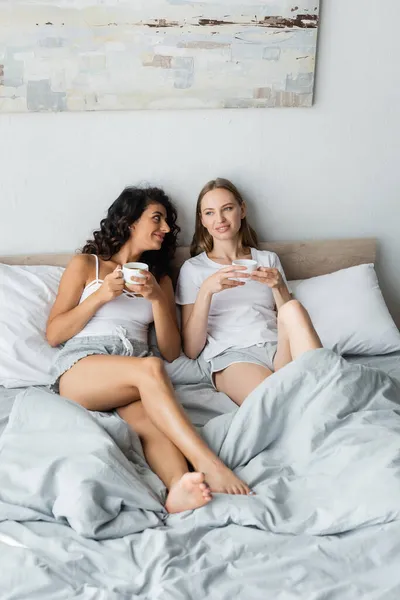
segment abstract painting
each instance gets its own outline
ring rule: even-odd
[[[319,16],[319,0],[217,0],[0,0],[0,112],[81,111],[149,109],[307,107],[312,106]]]

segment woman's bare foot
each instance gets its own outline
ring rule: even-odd
[[[209,487],[205,481],[205,477],[203,473],[194,472],[184,474],[178,481],[171,486],[166,500],[165,507],[169,513],[177,513],[198,508],[206,504],[212,499],[212,495],[210,491]]]
[[[207,464],[197,465],[195,466],[204,473],[207,482],[211,491],[217,493],[221,493],[243,495],[253,495],[254,493],[251,489],[226,466],[222,461],[218,460],[219,461],[213,461]]]

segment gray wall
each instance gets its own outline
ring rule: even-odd
[[[245,111],[182,111],[8,115],[0,115],[0,195],[1,201],[0,254],[72,250],[79,246],[97,225],[106,208],[126,184],[148,182],[163,185],[177,202],[183,229],[182,243],[188,242],[192,233],[196,195],[204,182],[216,176],[232,178],[246,195],[261,239],[284,240],[376,236],[379,241],[378,273],[390,308],[400,325],[400,200],[400,86],[398,18],[398,0],[351,0],[325,0],[322,8],[316,102],[313,109],[278,109]]]

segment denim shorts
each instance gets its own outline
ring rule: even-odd
[[[80,360],[89,356],[96,355],[109,355],[141,357],[152,356],[147,343],[133,339],[128,339],[123,332],[118,335],[92,336],[73,337],[63,345],[56,359],[51,368],[50,373],[54,381],[50,388],[59,394],[59,381],[62,375]]]
[[[210,369],[210,379],[215,388],[214,374],[221,371],[234,364],[239,363],[247,363],[256,364],[267,368],[274,373],[274,367],[273,363],[277,348],[277,342],[265,342],[264,344],[254,345],[247,348],[229,348],[220,354],[212,358],[208,362]]]

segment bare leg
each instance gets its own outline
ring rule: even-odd
[[[273,361],[274,367],[275,372],[282,368],[287,364],[293,360],[291,353],[288,333],[282,319],[280,319],[279,313],[283,308],[282,306],[278,313],[278,337],[277,350]]]
[[[140,438],[146,459],[150,467],[159,477],[169,491],[165,506],[169,513],[174,513],[201,507],[212,499],[211,493],[202,473],[189,473],[187,461],[175,445],[160,431],[153,425],[146,413],[141,401],[138,401],[117,409],[118,414],[127,422]]]
[[[278,370],[308,350],[322,347],[321,342],[313,326],[307,311],[297,300],[291,300],[283,305],[278,311],[278,343],[277,350],[274,360],[274,371]],[[215,382],[217,390],[226,393],[236,404],[241,405],[246,397],[265,379],[273,373],[269,369],[255,364],[242,362],[234,364],[215,374]]]
[[[203,473],[211,491],[224,493],[243,494],[251,493],[249,487],[228,469],[199,436],[175,398],[172,386],[165,371],[163,363],[160,359],[153,357],[142,358],[100,355],[83,358],[63,375],[60,381],[60,393],[91,410],[108,410],[125,406],[140,398],[148,416],[157,429],[169,439],[193,465],[196,471]]]
[[[278,315],[278,346],[274,361],[275,372],[308,350],[321,348],[322,346],[320,339],[314,328],[308,313],[301,303],[296,300],[291,300],[283,305],[279,310]]]
[[[220,372],[215,373],[215,383],[217,390],[222,392],[229,396],[234,402],[240,406],[244,400],[265,378],[269,377],[273,373],[268,368],[252,363],[241,362],[233,364]]]

